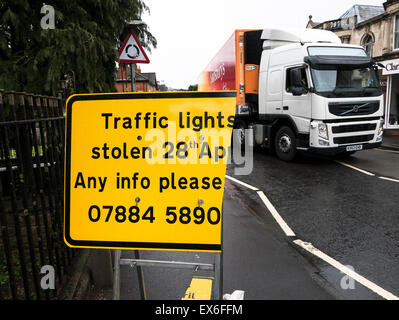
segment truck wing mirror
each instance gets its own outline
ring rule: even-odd
[[[303,87],[302,78],[302,73],[300,68],[294,68],[290,70],[290,74],[291,86],[294,87]]]

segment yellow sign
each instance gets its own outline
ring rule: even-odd
[[[69,98],[67,102],[64,241],[70,246],[95,248],[216,251],[221,251],[221,230],[224,181],[235,111],[235,92],[189,92],[75,95]]]
[[[199,277],[193,277],[189,287],[186,291],[185,296],[181,299],[184,300],[209,300],[211,299],[213,278]]]

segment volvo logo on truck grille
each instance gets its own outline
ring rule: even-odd
[[[329,103],[329,112],[337,116],[348,116],[356,114],[357,115],[366,115],[375,113],[379,108],[379,101],[370,101],[368,102],[360,102],[362,103],[356,102],[352,103],[344,102],[341,103],[337,102],[333,102]]]

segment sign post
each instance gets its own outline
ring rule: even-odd
[[[65,212],[64,239],[67,245],[74,247],[145,250],[161,250],[222,252],[222,207],[225,175],[235,111],[235,92],[226,91],[222,92],[146,93],[77,95],[69,97],[67,103],[66,153],[65,178]],[[189,268],[196,270],[215,270],[218,266],[194,263],[142,260],[137,254],[134,259],[120,259],[120,251],[114,256],[119,262],[115,269],[119,271],[119,264],[138,267],[151,265],[155,266]],[[114,294],[118,297],[119,285],[115,280]],[[116,280],[120,275],[115,273]],[[142,295],[145,299],[145,288]]]
[[[138,39],[132,29],[131,29],[119,51],[119,58],[121,63],[130,63],[131,79],[131,91],[134,92],[136,91],[135,80],[135,69],[136,63],[143,63],[147,64],[151,62],[150,61],[147,56]],[[142,300],[146,299],[145,287],[144,276],[142,269],[138,265],[137,269],[140,292]],[[134,252],[137,259],[139,259],[139,251],[135,250]]]

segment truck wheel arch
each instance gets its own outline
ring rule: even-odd
[[[278,115],[272,124],[272,128],[271,132],[272,134],[271,138],[273,142],[275,135],[279,129],[283,126],[287,126],[291,128],[293,131],[296,137],[298,137],[298,131],[297,127],[295,123],[289,116],[283,115]]]

